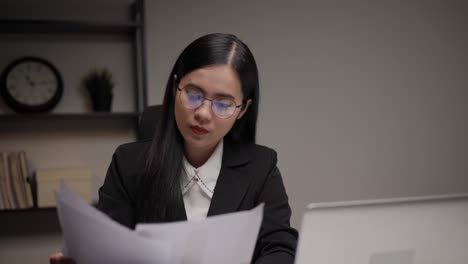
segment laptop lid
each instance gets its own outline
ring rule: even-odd
[[[303,218],[295,264],[411,264],[468,264],[468,194],[438,196],[343,202],[322,203],[310,204],[307,208]]]

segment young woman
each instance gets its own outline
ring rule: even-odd
[[[265,203],[264,216],[252,263],[293,263],[298,233],[289,225],[291,211],[281,175],[278,169],[276,152],[269,148],[255,144],[256,127],[259,99],[258,70],[253,56],[248,47],[233,34],[210,34],[197,39],[184,49],[174,66],[167,82],[161,119],[152,139],[122,145],[115,152],[103,185],[100,189],[98,208],[123,225],[133,228],[138,222],[162,222],[203,219],[208,216],[251,209],[261,203]],[[51,256],[51,263],[64,263],[68,260],[59,255]]]

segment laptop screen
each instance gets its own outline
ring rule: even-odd
[[[468,264],[468,194],[449,195],[430,197],[403,198],[384,200],[379,200],[310,204],[304,214],[296,257],[296,264],[324,263],[343,264],[429,264],[449,263],[454,264]]]

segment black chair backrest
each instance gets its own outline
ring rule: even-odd
[[[153,106],[149,106],[145,108],[140,117],[139,123],[138,134],[138,138],[139,140],[151,138],[154,136],[156,126],[160,122],[161,118],[162,109],[162,105],[155,105]]]

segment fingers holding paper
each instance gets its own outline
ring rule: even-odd
[[[62,252],[58,252],[53,254],[49,257],[49,263],[52,264],[76,264],[76,262],[72,259],[64,256]]]

